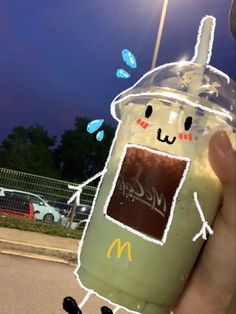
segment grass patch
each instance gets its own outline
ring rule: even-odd
[[[58,224],[51,224],[51,225],[41,222],[22,218],[10,217],[0,217],[0,227],[12,228],[20,230],[35,232],[37,232],[50,235],[57,236],[70,238],[81,239],[82,234],[82,230],[76,230],[68,229],[65,227]]]

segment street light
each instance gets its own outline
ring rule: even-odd
[[[157,58],[159,50],[161,38],[163,30],[164,23],[165,21],[168,4],[168,0],[164,0],[162,9],[160,21],[158,29],[157,36],[156,38],[154,51],[152,60],[151,69],[155,68],[156,66]]]

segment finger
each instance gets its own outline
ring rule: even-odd
[[[222,184],[236,183],[235,164],[236,159],[235,152],[231,144],[229,137],[225,131],[218,131],[211,137],[209,145],[209,160],[213,169],[219,178]]]
[[[235,228],[236,222],[236,210],[235,206],[236,202],[236,165],[236,152],[233,148],[230,141],[229,137],[225,131],[219,131],[214,134],[211,139],[209,145],[209,160],[212,167],[222,184],[223,188],[223,199],[222,214],[223,218],[226,223],[231,229]]]
[[[226,312],[226,314],[231,314],[235,313],[236,305],[236,296],[234,293],[232,297],[232,298]]]
[[[236,40],[236,1],[234,0],[232,1],[232,5],[230,13],[230,28],[231,32]]]

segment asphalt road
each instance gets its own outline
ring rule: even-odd
[[[65,296],[73,296],[79,304],[86,293],[79,285],[73,272],[75,268],[68,265],[16,256],[0,254],[0,314],[51,314],[66,313],[62,308],[62,301]],[[83,309],[83,314],[100,314],[100,307],[103,305],[109,306],[105,301],[95,296],[91,296]],[[119,314],[125,313],[125,311],[120,311],[116,313]]]

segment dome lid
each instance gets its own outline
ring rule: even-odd
[[[200,107],[209,111],[213,109],[226,117],[229,123],[236,129],[236,83],[232,80],[224,73],[209,65],[202,65],[192,62],[177,62],[164,65],[156,68],[148,72],[130,88],[119,94],[113,101],[111,105],[111,113],[114,118],[119,121],[121,117],[121,108],[127,105],[131,100],[139,105],[144,104],[142,101],[143,97],[153,99],[163,97],[184,102]]]

